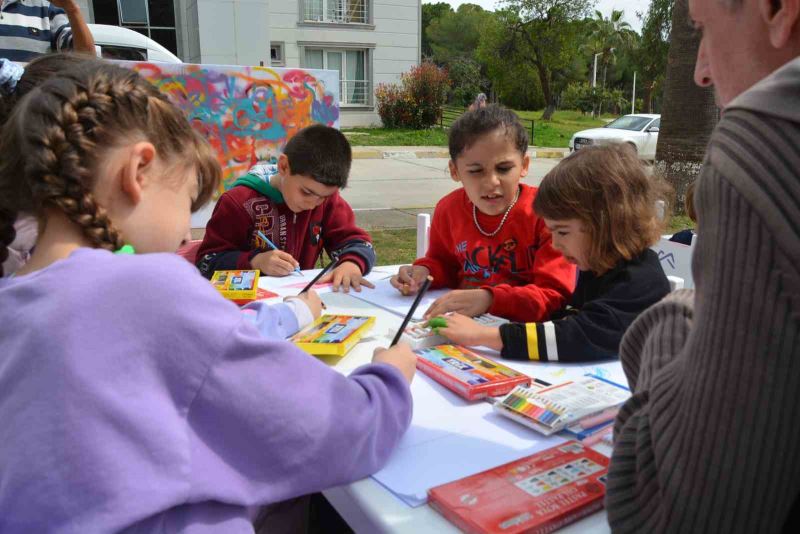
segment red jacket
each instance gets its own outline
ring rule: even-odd
[[[473,222],[473,205],[462,188],[447,195],[436,206],[430,231],[430,244],[426,255],[413,263],[427,267],[434,278],[431,288],[488,289],[493,295],[493,302],[489,312],[515,321],[535,322],[547,319],[550,314],[563,307],[575,287],[576,271],[551,244],[551,234],[532,208],[537,188],[522,184],[519,198],[502,228],[493,238],[480,234]],[[503,216],[489,216],[478,212],[478,220],[484,231],[495,231]]]
[[[301,269],[312,269],[324,249],[334,258],[338,257],[356,263],[366,275],[375,263],[375,256],[369,235],[356,226],[353,210],[337,192],[328,198],[315,209],[294,214],[286,205],[277,190],[269,197],[245,185],[236,185],[221,196],[207,225],[205,236],[198,252],[197,265],[203,275],[210,278],[215,270],[252,269],[250,261],[256,254],[271,250],[255,233],[260,231],[282,250],[292,255],[299,263]]]

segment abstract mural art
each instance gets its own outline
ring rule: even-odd
[[[287,142],[298,130],[315,123],[339,127],[339,75],[338,71],[233,66],[153,63],[147,62],[119,62],[138,73],[152,83],[186,114],[194,126],[211,144],[223,169],[224,180],[220,188],[220,194],[257,162],[275,161]]]

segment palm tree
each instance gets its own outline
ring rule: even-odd
[[[589,36],[594,50],[593,54],[600,54],[601,63],[603,67],[602,87],[605,88],[608,65],[613,64],[616,60],[615,52],[621,49],[631,41],[635,34],[631,28],[630,24],[623,20],[624,10],[613,10],[609,17],[605,18],[600,11],[595,10],[594,17],[590,22],[590,29]]]
[[[656,156],[656,167],[673,187],[676,193],[675,212],[683,213],[686,188],[699,174],[709,138],[719,118],[719,110],[716,106],[712,89],[697,87],[693,77],[700,37],[686,22],[688,18],[688,0],[676,0],[673,9],[661,125]]]

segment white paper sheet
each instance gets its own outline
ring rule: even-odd
[[[283,297],[296,295],[309,283],[315,278],[320,271],[320,269],[301,271],[302,275],[293,274],[283,277],[278,277],[262,276],[259,281],[259,286],[269,290]],[[374,284],[380,283],[385,279],[389,279],[394,272],[391,270],[383,270],[376,268],[365,278]],[[321,294],[327,293],[332,291],[332,283],[315,284],[314,290]],[[351,289],[350,294],[357,295],[357,292]],[[361,290],[370,290],[365,287]]]
[[[408,505],[414,507],[427,503],[428,489],[519,459],[564,442],[564,438],[557,435],[547,437],[495,413],[488,402],[468,402],[418,371],[411,386],[415,407],[410,428],[385,467],[372,477]],[[625,382],[618,362],[599,363],[593,366],[504,362],[516,369],[536,378],[555,383],[577,378],[588,372],[602,370],[608,379]]]
[[[350,293],[355,297],[375,305],[390,312],[403,317],[407,314],[417,296],[404,296],[395,288],[391,284],[389,279],[384,279],[375,283],[376,289],[365,288],[359,293]],[[412,318],[418,321],[423,319],[424,314],[432,303],[438,298],[450,290],[444,289],[427,291],[421,301]]]

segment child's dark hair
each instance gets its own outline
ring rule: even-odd
[[[352,162],[352,151],[348,140],[339,130],[320,124],[315,124],[302,129],[289,140],[284,150],[292,174],[307,176],[322,184],[342,188],[346,186]]]
[[[7,247],[14,239],[13,223],[19,212],[28,212],[42,220],[45,209],[57,209],[82,228],[84,234],[95,247],[116,250],[124,244],[123,236],[114,228],[103,207],[96,202],[92,191],[107,151],[128,140],[142,139],[151,142],[165,165],[196,169],[199,177],[199,196],[192,209],[196,210],[212,197],[221,176],[221,169],[206,141],[192,129],[185,116],[150,84],[133,71],[94,59],[84,59],[81,64],[45,81],[18,102],[0,133],[0,227],[0,262],[8,256]]]
[[[452,125],[449,132],[449,151],[451,159],[455,161],[462,151],[470,146],[480,137],[495,130],[502,129],[508,138],[524,157],[527,150],[529,141],[528,134],[513,111],[498,105],[492,104],[469,111],[460,116]]]
[[[663,223],[658,219],[656,204],[658,200],[667,200],[668,186],[656,176],[649,176],[634,150],[623,144],[608,145],[583,148],[563,160],[544,177],[534,202],[534,210],[541,217],[553,220],[579,219],[589,235],[590,249],[587,260],[592,271],[602,273],[612,268],[622,259],[631,260],[660,239]]]

